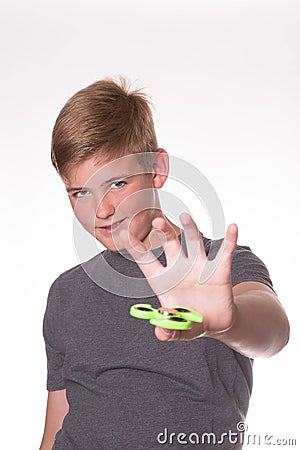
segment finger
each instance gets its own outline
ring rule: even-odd
[[[137,237],[132,234],[127,232],[126,230],[123,230],[119,233],[119,237],[122,242],[125,249],[134,259],[146,277],[150,277],[160,272],[163,267],[153,253],[149,249],[148,251],[146,247]]]
[[[210,277],[214,276],[215,282],[222,282],[226,281],[230,277],[232,260],[236,247],[238,231],[237,225],[231,224],[227,229],[225,238],[222,243],[214,259],[210,261],[208,260],[201,275],[200,281],[203,283],[207,281]]]
[[[199,324],[198,322],[197,324],[193,324],[191,329],[187,330],[172,330],[164,328],[159,327],[155,327],[155,334],[157,338],[161,341],[165,342],[176,341],[183,341],[192,340],[200,336],[205,330],[203,323]]]
[[[152,222],[152,227],[162,232],[166,240],[165,245],[164,251],[166,255],[167,261],[173,259],[177,257],[181,254],[184,256],[181,245],[179,240],[175,229],[166,219],[161,217],[156,217]]]
[[[175,229],[167,219],[163,217],[157,217],[153,219],[152,224],[155,229],[158,229],[162,231],[167,239],[173,239],[178,236],[177,235]]]
[[[212,275],[218,267],[218,269],[216,272],[216,277],[220,277],[222,278],[230,276],[232,260],[236,247],[238,235],[238,228],[236,224],[230,224],[227,229],[225,238],[222,243],[218,251],[216,256],[212,262],[210,269],[215,268],[211,272]]]
[[[160,341],[167,342],[172,340],[176,340],[175,337],[177,332],[175,331],[177,330],[172,330],[164,328],[159,327],[155,327],[155,329],[154,331],[156,336]]]
[[[190,258],[196,258],[198,255],[206,259],[206,253],[204,247],[202,236],[198,229],[196,224],[192,218],[188,213],[183,213],[180,215],[180,219],[183,226],[188,256]]]
[[[238,236],[238,226],[234,223],[229,225],[226,234],[225,238],[224,251],[224,256],[228,258],[228,259],[232,259],[232,257],[236,248]]]

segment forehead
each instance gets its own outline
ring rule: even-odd
[[[90,186],[103,186],[115,179],[146,173],[146,171],[139,162],[138,155],[136,154],[132,154],[110,161],[102,161],[95,157],[90,158],[79,163],[71,169],[68,175],[68,179],[67,188]]]

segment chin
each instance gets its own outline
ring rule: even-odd
[[[99,239],[99,235],[98,237],[97,234],[93,234],[96,239],[105,249],[119,253],[126,250],[121,246],[120,247],[119,249],[117,246],[117,241],[116,243],[111,239]],[[117,240],[115,237],[115,241]]]

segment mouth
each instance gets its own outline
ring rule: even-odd
[[[121,220],[109,225],[101,227],[96,227],[97,230],[101,230],[100,231],[105,233],[106,234],[110,234],[116,231],[120,228],[122,223],[124,222],[125,218]]]

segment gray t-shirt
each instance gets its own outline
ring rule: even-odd
[[[123,295],[112,294],[100,286],[89,273],[107,276],[106,264],[127,277],[145,278],[136,263],[115,252],[106,250],[86,263],[86,267],[79,265],[61,274],[51,286],[44,318],[43,328],[48,364],[47,390],[52,391],[66,388],[70,409],[64,420],[62,429],[57,433],[53,450],[115,450],[119,449],[140,450],[166,448],[215,448],[219,449],[240,448],[241,437],[239,423],[245,420],[252,387],[252,361],[215,339],[203,337],[191,341],[161,342],[154,336],[154,328],[146,321],[130,317],[129,308],[136,303],[149,303],[156,308],[161,305],[145,279],[144,283],[149,292],[149,298],[132,298],[125,285]],[[272,287],[268,271],[262,261],[252,253],[249,247],[238,246],[234,254],[231,277],[233,286],[244,281],[258,281]],[[211,241],[204,238],[207,253]],[[164,254],[159,259],[165,264]]]

